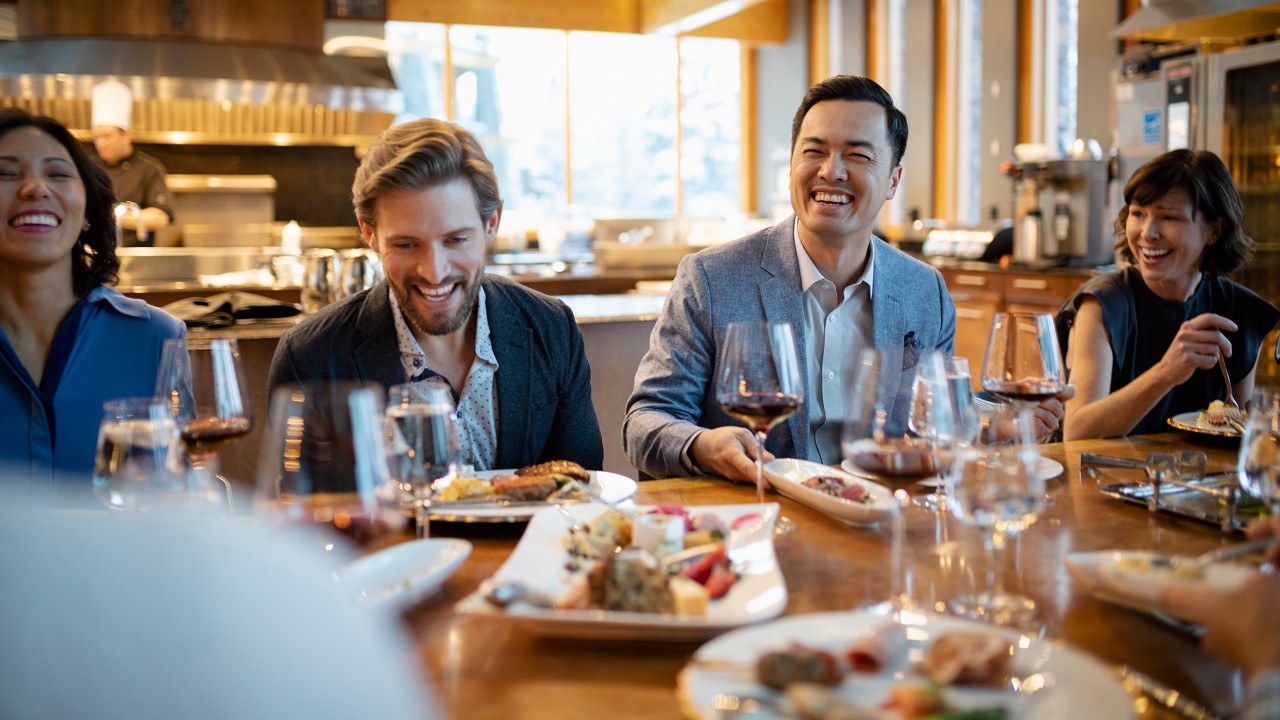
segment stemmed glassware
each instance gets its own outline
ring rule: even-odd
[[[449,389],[441,387],[419,388],[407,384],[392,386],[386,411],[387,445],[392,479],[413,505],[418,538],[428,537],[430,505],[435,492],[452,482],[458,473],[460,452],[455,405]]]
[[[911,411],[908,422],[909,428],[933,450],[936,476],[921,483],[933,485],[933,492],[913,498],[914,505],[931,511],[940,512],[945,510],[945,477],[958,450],[976,442],[980,429],[980,419],[972,400],[971,378],[966,358],[944,357],[942,361],[941,366],[936,359],[928,357],[918,365],[913,391]]]
[[[1251,495],[1268,504],[1273,514],[1280,512],[1280,390],[1268,387],[1261,387],[1256,389],[1248,410],[1248,415],[1242,436],[1238,461],[1238,477],[1242,488]]]
[[[997,624],[1025,628],[1035,619],[1036,605],[1030,598],[1004,590],[1004,550],[1008,539],[1035,523],[1045,506],[1044,480],[1034,470],[1038,460],[1038,447],[1032,438],[1030,413],[1024,410],[1019,412],[1013,421],[1016,437],[1013,443],[998,446],[970,447],[959,451],[950,475],[949,504],[954,515],[963,522],[980,530],[988,560],[989,590],[973,595],[963,595],[952,600],[951,609],[958,614],[986,620]]]
[[[232,507],[232,487],[229,480],[217,473],[217,455],[220,450],[250,433],[253,418],[250,395],[236,339],[170,339],[164,343],[155,394],[166,401],[178,425],[181,440],[198,483],[204,487],[215,487],[214,482],[222,484],[230,511]]]
[[[102,421],[100,425],[92,480],[94,493],[109,508],[115,510],[149,509],[156,501],[180,499],[186,495],[187,488],[177,424],[163,399],[150,397],[112,399],[104,404]]]
[[[1062,358],[1052,316],[1045,313],[1000,312],[994,315],[990,330],[981,377],[982,388],[1016,408],[1033,406],[1065,390]]]
[[[756,484],[758,502],[764,502],[763,456],[765,439],[769,430],[796,412],[802,401],[802,378],[792,330],[790,324],[759,321],[730,322],[722,351],[723,362],[716,386],[717,401],[726,414],[748,426],[756,437]]]
[[[270,415],[259,458],[256,493],[260,513],[301,526],[327,526],[349,537],[357,545],[366,545],[384,536],[403,532],[404,518],[397,502],[382,503],[384,493],[398,500],[390,476],[384,429],[384,390],[379,384],[343,381],[302,385],[282,385],[272,393]],[[333,550],[332,542],[325,542],[325,549]]]

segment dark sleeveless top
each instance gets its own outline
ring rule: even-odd
[[[1160,297],[1148,288],[1137,269],[1130,267],[1091,279],[1067,300],[1056,316],[1055,322],[1061,348],[1066,354],[1068,337],[1083,297],[1094,297],[1101,305],[1103,321],[1109,333],[1113,360],[1110,391],[1115,392],[1155,365],[1165,354],[1182,323],[1203,313],[1213,313],[1230,318],[1240,327],[1237,332],[1223,332],[1233,348],[1233,355],[1225,360],[1233,384],[1253,370],[1264,339],[1280,318],[1280,310],[1250,290],[1227,279],[1205,274],[1192,296],[1185,302],[1172,301]],[[1167,418],[1180,413],[1202,410],[1212,401],[1225,398],[1224,381],[1217,366],[1207,369],[1196,370],[1188,381],[1172,389],[1132,430],[1131,435],[1168,431]]]

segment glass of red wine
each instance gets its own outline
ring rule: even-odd
[[[219,485],[226,496],[228,511],[232,511],[232,485],[228,479],[218,474],[217,457],[219,451],[247,435],[251,429],[253,420],[250,395],[236,339],[172,339],[164,342],[155,395],[165,400],[178,424],[181,442],[191,464],[191,469],[200,487],[211,488]]]
[[[728,327],[722,352],[722,364],[716,387],[717,401],[726,414],[744,424],[753,432],[756,442],[755,454],[757,498],[759,502],[764,502],[763,456],[767,433],[798,410],[802,401],[802,378],[792,329],[789,324],[760,321],[732,322]]]
[[[319,534],[321,546],[330,553],[341,545],[360,549],[406,531],[406,519],[400,505],[401,496],[391,478],[384,425],[385,390],[377,383],[341,381],[277,386],[270,399],[270,413],[259,456],[256,489],[257,512],[267,518]],[[346,543],[336,542],[335,532],[346,538]]]
[[[994,315],[990,330],[982,371],[981,382],[984,389],[999,399],[1008,403],[1015,409],[1031,407],[1062,392],[1066,385],[1063,374],[1063,363],[1052,315],[1045,313],[999,312]]]

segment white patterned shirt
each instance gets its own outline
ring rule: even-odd
[[[392,312],[402,364],[405,372],[406,382],[415,388],[444,387],[454,396],[457,409],[459,442],[461,451],[460,464],[470,463],[476,471],[493,469],[497,456],[497,388],[495,380],[498,364],[492,345],[484,292],[483,287],[479,291],[476,309],[477,322],[475,347],[476,359],[469,370],[460,394],[456,394],[447,379],[429,367],[424,353],[405,320],[395,294],[389,290]]]

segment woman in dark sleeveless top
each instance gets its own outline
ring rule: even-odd
[[[1226,397],[1226,385],[1217,366],[1219,354],[1224,354],[1234,396],[1242,401],[1251,396],[1261,343],[1280,317],[1280,311],[1252,291],[1223,277],[1245,265],[1255,245],[1242,231],[1243,204],[1229,171],[1217,156],[1207,151],[1175,150],[1153,160],[1137,170],[1124,188],[1125,203],[1115,223],[1118,254],[1133,266],[1089,280],[1060,310],[1056,321],[1077,395],[1067,406],[1065,439],[1077,439],[1157,432],[1167,428],[1166,419],[1178,413],[1204,409],[1213,400]]]

